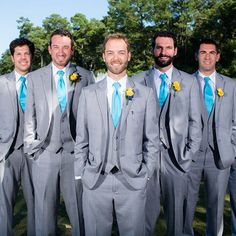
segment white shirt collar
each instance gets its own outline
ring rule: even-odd
[[[165,72],[161,72],[159,69],[155,68],[154,69],[155,77],[159,79],[161,74],[165,73],[166,74],[168,78],[167,81],[171,81],[172,77],[173,67],[173,65],[170,69]]]

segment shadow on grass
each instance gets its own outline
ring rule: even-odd
[[[21,190],[17,198],[17,202],[15,206],[14,225],[14,232],[15,236],[26,236],[26,206],[23,198]],[[199,202],[198,202],[195,214],[194,225],[195,236],[201,236],[205,235],[206,219],[206,212],[204,206],[204,189],[202,185],[201,185],[200,189]],[[70,227],[69,220],[66,213],[65,206],[62,199],[61,199],[59,208],[58,213],[58,235],[64,236],[71,235],[71,231]],[[230,196],[226,195],[225,200],[224,223],[224,236],[231,236],[230,229],[230,206],[229,197]],[[155,236],[164,236],[166,231],[166,225],[164,220],[163,211],[162,209],[157,225],[156,224]],[[112,236],[118,236],[118,231],[116,222],[115,220],[113,227]]]

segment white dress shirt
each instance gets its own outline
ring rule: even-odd
[[[215,71],[209,76],[207,76],[203,75],[200,71],[196,72],[198,73],[198,77],[200,78],[200,82],[202,91],[202,93],[204,92],[204,88],[205,84],[204,77],[208,77],[210,78],[209,83],[212,89],[213,93],[213,98],[215,101],[215,97],[216,83],[216,71]]]
[[[125,76],[121,79],[118,81],[114,80],[108,76],[106,77],[107,79],[107,97],[110,110],[111,112],[112,102],[112,97],[113,93],[115,90],[114,86],[113,88],[113,83],[117,82],[122,86],[119,89],[121,96],[121,105],[122,105],[124,100],[126,87],[127,77],[127,75]]]
[[[154,78],[157,94],[157,95],[159,99],[160,87],[162,81],[160,77],[161,73],[162,74],[164,73],[159,70],[155,68],[154,69]],[[170,69],[165,72],[163,72],[167,75],[168,79],[167,77],[166,81],[168,88],[168,93],[169,93],[171,86],[171,81],[172,77],[173,67],[170,68]]]

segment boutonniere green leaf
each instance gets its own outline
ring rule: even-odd
[[[78,72],[76,71],[74,72],[73,73],[69,75],[69,80],[72,82],[78,82],[80,80],[80,76]]]

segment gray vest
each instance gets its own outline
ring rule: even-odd
[[[104,169],[106,173],[109,173],[115,166],[119,169],[118,154],[118,147],[117,138],[119,133],[120,121],[116,129],[114,127],[111,115],[108,108],[107,117],[108,115],[108,143],[106,153],[106,157],[103,170]]]
[[[24,114],[22,110],[18,99],[17,98],[18,104],[18,116],[17,127],[15,139],[14,144],[14,149],[19,149],[23,144],[23,138],[24,122]]]
[[[163,144],[166,148],[170,148],[169,140],[168,136],[169,128],[169,119],[168,112],[170,100],[170,92],[162,108],[161,109],[160,118],[159,118],[160,136],[161,144]]]
[[[53,152],[57,152],[61,149],[63,148],[65,150],[69,152],[73,152],[74,150],[74,141],[73,141],[71,136],[69,120],[66,113],[67,107],[66,107],[64,112],[62,114],[59,104],[56,91],[56,86],[54,80],[52,80],[52,86],[53,92],[52,90],[53,95],[52,104],[53,108],[53,112],[50,125],[48,134],[43,147],[49,151]],[[67,103],[68,105],[68,100]]]
[[[202,139],[200,148],[201,150],[205,150],[209,145],[214,149],[215,149],[214,144],[214,133],[213,135],[214,127],[214,122],[215,106],[214,106],[212,111],[209,117],[206,117],[206,116],[203,118],[204,122],[203,132],[202,135]]]

